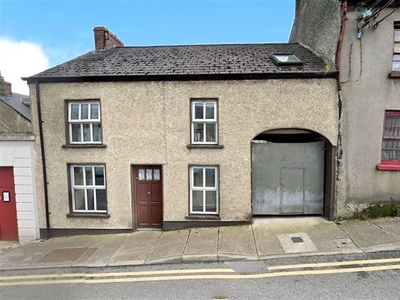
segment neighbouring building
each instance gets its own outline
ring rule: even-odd
[[[249,223],[255,215],[318,215],[334,218],[337,142],[339,109],[336,71],[300,44],[256,44],[128,47],[104,27],[95,27],[95,50],[25,79],[30,86],[34,133],[38,137],[35,142],[35,156],[40,228],[42,236],[63,234],[130,231],[143,228],[161,228],[165,230],[197,226],[211,226],[244,223]]]
[[[39,230],[37,214],[35,181],[33,159],[33,146],[35,139],[33,132],[31,121],[31,115],[29,107],[29,97],[16,93],[12,93],[11,84],[7,82],[0,75],[0,240],[18,240],[21,242],[25,242],[33,240],[39,237]]]
[[[290,41],[301,43],[318,54],[333,66],[337,66],[340,72],[340,131],[338,154],[338,176],[336,216],[348,216],[372,204],[384,201],[400,201],[400,52],[400,1],[347,1],[325,0],[297,0],[295,21],[292,30]]]

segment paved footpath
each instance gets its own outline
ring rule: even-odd
[[[252,225],[189,229],[165,232],[161,231],[140,231],[124,234],[85,235],[47,239],[20,245],[14,242],[0,241],[0,270],[60,267],[97,267],[192,262],[206,262],[244,260],[262,260],[280,257],[288,257],[370,252],[393,250],[400,250],[400,218],[386,218],[363,221],[357,220],[334,223],[318,217],[293,217],[289,218],[258,218],[254,220]]]

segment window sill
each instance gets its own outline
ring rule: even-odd
[[[107,213],[70,213],[66,215],[69,218],[110,218],[110,215]]]
[[[400,78],[400,72],[398,71],[392,71],[389,75],[388,74],[389,78]]]
[[[189,215],[191,216],[186,216],[185,219],[190,220],[212,220],[219,221],[222,219],[217,215]]]
[[[104,144],[65,144],[67,145],[62,145],[62,148],[105,148],[108,146]]]
[[[212,145],[204,144],[190,144],[186,146],[188,147],[186,148],[191,149],[222,149],[225,147],[222,145],[218,145],[210,144]]]
[[[400,171],[400,164],[379,164],[376,166],[377,170],[386,171]]]

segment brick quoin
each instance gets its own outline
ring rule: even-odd
[[[93,28],[94,34],[95,50],[104,50],[108,48],[115,47],[124,47],[124,43],[115,35],[111,32],[105,27],[101,26],[100,26]]]

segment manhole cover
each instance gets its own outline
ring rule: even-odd
[[[41,262],[55,262],[74,261],[76,260],[89,248],[85,247],[83,248],[71,248],[55,249],[51,251],[38,261]]]
[[[302,238],[300,237],[291,237],[291,239],[293,242],[294,243],[303,243],[304,242]]]

